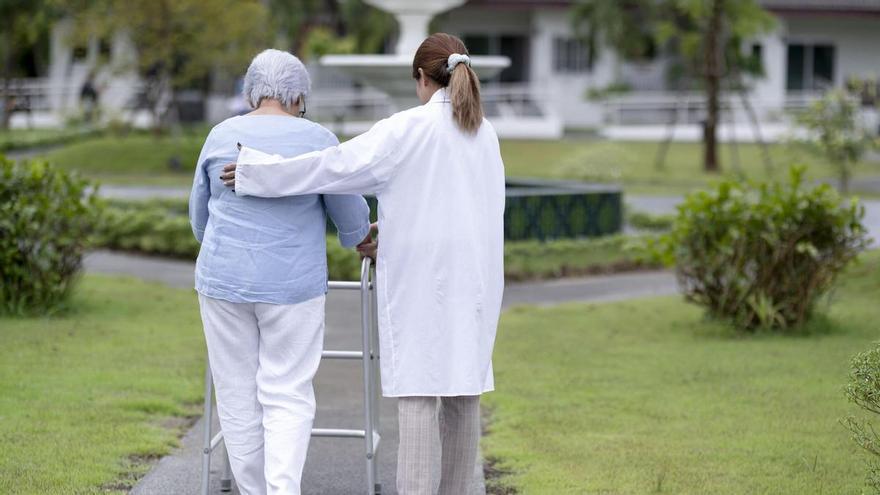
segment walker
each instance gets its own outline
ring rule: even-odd
[[[371,269],[372,262],[368,257],[362,261],[360,282],[329,281],[329,290],[359,290],[361,295],[362,351],[341,351],[325,350],[322,354],[322,359],[362,360],[364,395],[363,412],[364,430],[312,428],[312,437],[355,438],[364,439],[366,470],[366,495],[381,495],[381,485],[378,481],[377,462],[376,453],[380,442],[379,425],[379,362],[375,281],[375,271]],[[212,408],[213,384],[209,361],[206,365],[204,400],[204,439],[202,455],[201,495],[209,495],[209,485],[211,454],[223,441],[222,430],[212,437]],[[224,455],[224,468],[221,480],[221,492],[229,492],[232,488],[232,477],[228,457]]]

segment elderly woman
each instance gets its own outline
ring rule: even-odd
[[[352,247],[369,237],[369,211],[363,197],[348,195],[304,195],[274,199],[237,197],[220,179],[223,166],[237,157],[239,143],[290,157],[339,144],[335,136],[321,126],[301,118],[305,112],[304,99],[310,87],[310,78],[299,58],[279,50],[267,50],[254,57],[244,80],[244,95],[254,111],[225,121],[211,129],[198,160],[189,206],[192,229],[201,246],[196,267],[195,280],[216,393],[219,417],[233,473],[242,495],[300,494],[300,482],[316,406],[311,382],[319,365],[323,343],[325,293],[327,289],[325,213],[335,222],[343,246]]]

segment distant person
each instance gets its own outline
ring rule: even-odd
[[[94,80],[94,73],[89,73],[80,91],[80,103],[83,111],[83,115],[86,122],[89,123],[93,122],[97,117],[99,97],[99,93]]]
[[[440,33],[430,36],[419,46],[412,64],[416,92],[423,105],[396,114],[375,124],[369,131],[338,146],[293,158],[273,157],[272,150],[250,145],[239,154],[238,163],[227,166],[224,178],[239,196],[282,197],[319,193],[377,194],[381,247],[371,242],[360,250],[377,258],[378,308],[383,395],[398,398],[400,438],[396,487],[401,495],[432,495],[434,484],[432,458],[442,452],[439,495],[467,495],[471,489],[480,433],[479,395],[494,388],[491,360],[503,294],[503,216],[505,201],[504,170],[495,129],[483,117],[479,85],[464,44],[454,36]],[[437,450],[432,441],[439,434],[442,447]]]
[[[212,375],[215,382],[218,414],[233,474],[242,495],[298,494],[316,407],[312,381],[320,362],[323,347],[325,294],[328,287],[325,235],[326,214],[335,222],[342,246],[353,247],[369,237],[369,209],[362,196],[311,194],[273,199],[237,197],[220,179],[223,166],[238,156],[238,142],[289,157],[338,145],[337,137],[322,127],[303,118],[304,100],[310,88],[310,78],[301,61],[289,53],[268,49],[254,58],[246,73],[242,92],[253,110],[246,115],[230,118],[211,129],[198,159],[189,206],[190,219],[195,236],[201,243],[195,276]]]

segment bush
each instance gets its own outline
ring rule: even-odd
[[[0,287],[0,312],[10,314],[51,313],[63,305],[73,286],[80,268],[87,241],[95,226],[100,210],[94,187],[89,182],[40,161],[17,164],[0,156],[1,179],[0,184],[0,273],[2,280]]]
[[[808,109],[797,116],[797,122],[808,130],[809,137],[807,143],[822,153],[837,170],[841,188],[844,193],[848,192],[853,167],[869,149],[876,147],[877,143],[872,134],[859,120],[859,109],[857,99],[841,90],[834,90],[828,92],[821,98],[812,103]]]
[[[653,262],[648,262],[642,246],[645,242],[646,236],[614,235],[596,238],[559,240],[545,242],[535,241],[509,241],[505,243],[505,276],[509,280],[543,279],[625,271],[657,265]]]
[[[875,415],[880,415],[880,344],[872,349],[858,355],[852,360],[849,382],[845,392],[850,401],[866,411]],[[844,419],[843,423],[852,433],[853,438],[856,443],[872,455],[873,462],[869,462],[868,484],[874,492],[880,494],[880,449],[880,438],[870,421],[852,416]]]
[[[627,221],[632,228],[647,231],[666,231],[671,229],[675,216],[671,214],[654,214],[635,211],[627,213]]]
[[[838,193],[830,186],[805,187],[802,180],[803,168],[793,168],[787,183],[745,185],[737,181],[726,181],[719,184],[715,191],[690,194],[681,206],[672,230],[657,244],[666,263],[675,262],[678,280],[686,299],[705,307],[713,315],[730,319],[741,329],[751,330],[759,327],[783,329],[802,324],[808,319],[817,299],[830,288],[840,270],[864,248],[867,242],[865,230],[860,221],[865,212],[854,200],[843,207]]]

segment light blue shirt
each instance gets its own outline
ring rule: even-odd
[[[238,153],[237,143],[271,153],[289,157],[338,145],[338,139],[326,128],[305,119],[276,115],[235,116],[217,125],[208,135],[198,160],[189,205],[189,217],[195,237],[201,244],[195,272],[195,289],[204,296],[240,303],[257,302],[280,304],[294,304],[325,294],[327,290],[326,233],[326,212],[336,225],[340,242],[344,247],[353,247],[365,238],[369,230],[369,210],[364,198],[354,195],[309,195],[275,198],[239,197],[220,180],[223,166],[236,160]]]

